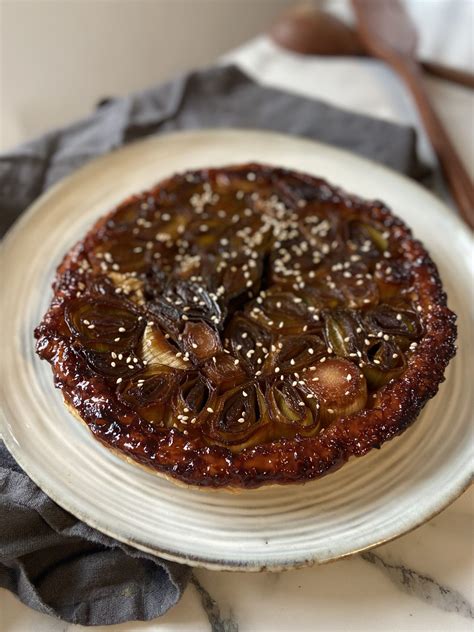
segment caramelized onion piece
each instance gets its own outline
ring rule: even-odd
[[[379,388],[387,383],[392,379],[397,377],[403,372],[406,367],[406,363],[404,354],[396,344],[392,342],[379,339],[372,339],[371,345],[366,349],[365,353],[364,364],[362,370],[370,387],[375,389]]]
[[[190,364],[183,359],[183,354],[170,342],[156,325],[152,323],[147,323],[141,343],[141,353],[142,359],[150,365],[164,365],[172,368],[181,369],[189,368]]]
[[[154,366],[136,374],[129,380],[121,384],[118,395],[119,399],[129,406],[132,410],[136,410],[139,415],[148,421],[159,426],[167,426],[170,422],[172,413],[170,402],[177,386],[177,372],[167,367]]]
[[[255,383],[247,383],[229,391],[211,400],[208,410],[208,418],[203,430],[213,442],[227,447],[233,451],[239,451],[247,447],[265,442],[269,436],[271,426],[266,412],[265,401],[259,386]]]
[[[204,361],[217,354],[221,349],[220,339],[218,334],[215,329],[206,323],[202,322],[187,322],[182,335],[183,346],[185,351],[198,362]]]
[[[317,397],[307,386],[293,383],[288,378],[282,381],[277,379],[267,390],[266,399],[270,416],[274,422],[280,425],[278,436],[293,437],[297,433],[305,436],[314,435],[320,428],[319,415],[319,405]]]
[[[145,326],[145,320],[134,310],[132,305],[112,298],[82,297],[67,304],[65,311],[65,320],[72,334],[76,336],[83,346],[96,351],[122,351],[135,348]]]
[[[250,375],[254,375],[257,370],[261,370],[268,354],[270,350],[272,337],[268,330],[261,327],[255,322],[241,314],[237,314],[232,318],[225,333],[228,346],[235,358],[239,359],[239,363]]]
[[[213,385],[217,388],[219,392],[232,388],[248,379],[246,374],[240,364],[239,360],[231,355],[226,353],[220,353],[208,360],[201,368],[202,372],[207,376]]]
[[[321,422],[324,426],[336,419],[351,415],[364,408],[367,400],[367,386],[365,378],[361,370],[351,362],[342,358],[335,358],[317,364],[314,369],[310,369],[304,373],[303,380],[307,386],[316,396],[320,405],[320,416]]]

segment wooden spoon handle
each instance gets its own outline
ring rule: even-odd
[[[442,65],[435,62],[421,61],[420,63],[424,71],[431,75],[469,88],[474,89],[474,74],[467,71],[460,70],[455,68]]]
[[[410,89],[416,102],[427,132],[439,161],[442,170],[461,215],[469,226],[474,230],[474,187],[471,180],[460,159],[458,154],[445,129],[443,124],[434,109],[423,84],[422,75],[418,63],[406,60],[394,62],[394,64]]]

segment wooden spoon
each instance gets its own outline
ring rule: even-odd
[[[422,71],[415,57],[417,42],[417,33],[400,0],[352,0],[356,15],[359,34],[366,48],[375,56],[385,61],[398,73],[412,93],[445,177],[462,216],[471,228],[474,228],[474,187],[440,119],[432,106],[423,84]]]
[[[335,16],[317,9],[309,5],[301,5],[292,8],[281,15],[272,26],[269,33],[273,40],[282,47],[305,55],[356,56],[368,55],[368,52],[356,31]],[[459,70],[433,62],[421,61],[420,63],[425,72],[438,77],[474,89],[474,75],[470,73]]]

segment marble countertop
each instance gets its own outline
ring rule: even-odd
[[[361,631],[380,630],[460,632],[472,629],[474,585],[473,554],[474,492],[472,488],[440,514],[418,529],[392,542],[348,559],[326,565],[281,573],[222,573],[196,569],[180,603],[162,618],[147,622],[134,622],[92,629],[105,632],[143,631],[178,632],[273,632],[327,630]],[[411,101],[400,82],[387,67],[373,60],[302,58],[277,49],[263,36],[227,56],[226,60],[235,62],[261,82],[326,100],[336,105],[415,126],[420,134],[420,153],[426,161],[433,162],[433,156]],[[466,164],[474,168],[474,142],[467,142],[465,122],[471,120],[474,103],[472,91],[429,79],[428,89]],[[0,631],[5,632],[58,632],[86,629],[53,619],[29,609],[8,592],[0,589]]]
[[[420,528],[392,542],[348,559],[326,565],[279,573],[240,573],[218,572],[196,569],[182,599],[175,608],[159,619],[148,622],[131,622],[118,625],[87,628],[99,632],[210,632],[307,632],[317,630],[361,632],[384,630],[410,632],[426,631],[435,632],[466,632],[472,630],[474,581],[472,560],[473,556],[474,489],[470,489],[447,509]],[[6,591],[0,590],[0,629],[4,632],[70,632],[88,629],[81,626],[68,624],[31,610]]]

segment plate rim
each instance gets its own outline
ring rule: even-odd
[[[175,550],[150,546],[136,538],[127,537],[101,525],[84,511],[71,507],[69,501],[53,491],[49,487],[36,472],[32,474],[29,470],[29,464],[24,465],[21,447],[8,431],[9,423],[5,412],[2,408],[0,412],[0,434],[8,450],[31,479],[55,502],[64,509],[90,526],[107,535],[132,547],[171,561],[214,570],[237,571],[279,571],[327,563],[351,557],[396,539],[422,525],[441,512],[466,491],[473,482],[473,473],[466,470],[465,474],[434,509],[425,511],[406,528],[402,522],[400,531],[378,541],[349,552],[328,557],[322,560],[315,557],[303,559],[278,565],[247,561],[212,560],[205,557],[183,554]],[[138,140],[94,158],[57,182],[35,200],[6,233],[2,241],[2,257],[10,243],[20,236],[24,227],[58,191],[85,176],[89,170],[100,168],[100,162],[107,163],[111,158],[132,152],[144,144],[157,143],[175,135],[185,139],[197,138],[249,135],[264,135],[282,140],[297,140],[314,150],[320,147],[334,155],[341,154],[386,174],[402,181],[404,185],[419,190],[436,204],[441,211],[447,213],[456,230],[460,230],[468,240],[471,237],[468,230],[457,215],[436,195],[405,175],[397,172],[386,166],[344,149],[300,136],[250,128],[220,128],[214,129],[182,130],[151,136]]]

